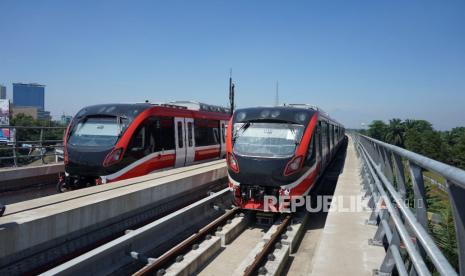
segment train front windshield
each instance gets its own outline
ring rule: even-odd
[[[70,145],[77,146],[100,147],[110,147],[115,145],[121,133],[128,126],[128,120],[124,118],[110,116],[108,117],[89,117],[82,120],[77,123],[72,130],[68,142]]]
[[[278,158],[287,158],[293,156],[297,147],[301,140],[304,130],[304,125],[281,123],[247,122],[248,123],[237,123],[234,125],[233,144],[233,150],[236,155],[248,156]]]

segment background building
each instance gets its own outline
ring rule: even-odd
[[[9,100],[5,99],[0,99],[0,126],[5,126],[9,126],[10,122],[9,123],[10,117],[10,107]],[[10,138],[10,130],[7,128],[2,128],[0,127],[0,144],[4,144],[8,142]]]
[[[34,83],[13,83],[13,117],[21,113],[32,116],[34,119],[45,120],[51,120],[50,112],[44,110],[45,98],[45,85],[38,84]]]
[[[7,126],[9,125],[10,111],[10,107],[9,100],[5,99],[0,99],[0,126]]]
[[[51,118],[50,112],[39,109],[37,107],[19,106],[13,106],[11,109],[11,113],[13,117],[15,117],[20,114],[22,114],[30,116],[34,119],[45,120],[50,120]]]
[[[13,83],[13,104],[17,107],[36,107],[40,110],[44,110],[45,94],[45,86],[40,84],[32,83]]]
[[[0,85],[0,99],[6,99],[6,87],[2,85]]]
[[[12,117],[16,117],[19,114],[23,114],[29,116],[30,116],[34,119],[38,119],[38,108],[36,107],[19,107],[13,106],[11,109],[11,111]]]
[[[61,117],[60,123],[64,125],[68,125],[71,121],[73,117],[72,116],[63,114]]]

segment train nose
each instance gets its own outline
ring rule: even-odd
[[[73,175],[94,176],[104,175],[106,170],[103,166],[104,159],[111,150],[111,149],[100,151],[96,151],[81,149],[76,149],[68,146],[68,163],[66,166],[66,171]]]
[[[242,184],[253,185],[258,185],[276,187],[283,185],[283,181],[286,181],[283,178],[283,172],[286,165],[290,158],[284,159],[265,159],[261,158],[259,159],[247,157],[236,156],[240,169],[239,173],[232,173],[235,180]]]

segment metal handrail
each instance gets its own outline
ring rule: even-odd
[[[18,160],[22,159],[31,158],[35,158],[39,157],[44,165],[45,164],[44,157],[51,156],[55,156],[56,162],[62,156],[56,152],[57,149],[63,149],[63,139],[59,140],[53,139],[44,139],[44,132],[52,130],[62,130],[64,134],[66,127],[37,126],[0,126],[0,129],[12,129],[16,131],[13,141],[9,142],[5,145],[0,145],[0,151],[11,151],[13,156],[0,156],[0,160],[13,160],[14,166],[17,167],[18,165]],[[16,139],[19,130],[37,130],[41,132],[34,134],[39,136],[39,140],[24,140],[24,141]],[[19,155],[17,150],[22,149],[33,149],[40,149],[40,154],[26,155]],[[56,151],[52,153],[43,152],[48,149],[54,149]],[[32,147],[27,147],[19,144],[32,144]]]
[[[446,179],[453,182],[458,185],[465,189],[465,171],[461,169],[451,166],[416,153],[407,150],[372,138],[365,136],[361,136],[364,138],[385,148],[415,163],[419,166],[425,169],[436,173],[442,176]]]
[[[388,208],[387,216],[381,210],[374,210],[369,220],[379,225],[374,240],[382,244],[385,237],[387,237],[385,229],[387,223],[382,223],[389,220],[394,227],[389,230],[396,234],[399,233],[405,245],[417,273],[421,275],[429,275],[429,271],[425,271],[424,260],[427,254],[439,273],[443,275],[458,275],[427,231],[427,209],[415,205],[414,214],[404,201],[406,192],[404,171],[406,165],[401,161],[403,157],[407,162],[411,176],[416,204],[420,201],[426,202],[426,197],[422,172],[426,170],[434,172],[446,179],[447,192],[452,206],[459,252],[459,260],[460,274],[465,276],[465,230],[465,210],[464,206],[465,192],[465,171],[442,163],[398,147],[358,134],[353,135],[359,154],[364,162],[363,171],[366,183],[365,187],[368,195],[372,195],[375,200],[381,198]],[[388,251],[380,272],[391,273],[395,262],[398,271],[405,271],[405,267],[396,260],[391,252],[391,250],[399,247],[399,241],[391,237],[388,240]],[[406,228],[410,230],[419,241],[412,252],[411,241],[404,235]],[[392,198],[400,211],[400,217],[396,210],[392,210],[389,199]],[[422,258],[418,260],[418,253]]]
[[[420,254],[416,249],[414,244],[411,240],[408,231],[403,223],[401,218],[395,208],[394,204],[391,203],[387,194],[384,190],[381,182],[374,170],[376,169],[371,166],[367,166],[373,176],[378,191],[381,195],[383,202],[386,206],[389,213],[401,238],[404,243],[407,250],[413,261],[416,270],[419,275],[431,275],[427,268],[427,267]],[[370,156],[367,155],[365,151],[362,151],[362,155],[366,163],[371,162]],[[383,224],[381,220],[380,225],[382,228]],[[402,214],[405,210],[403,207],[402,212]],[[416,222],[412,222],[413,225]],[[397,203],[397,198],[395,198]],[[410,216],[407,218],[411,218]]]

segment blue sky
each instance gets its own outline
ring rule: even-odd
[[[46,85],[46,107],[55,117],[64,113],[73,114],[85,105],[113,102],[165,101],[186,99],[226,105],[227,99],[229,68],[233,68],[238,106],[273,105],[275,96],[275,82],[279,80],[280,102],[309,103],[318,105],[349,127],[357,127],[374,119],[388,119],[393,117],[430,120],[438,130],[465,125],[465,1],[333,1],[329,0],[311,1],[38,1],[1,0],[0,7],[0,82],[6,85],[10,98],[12,91],[11,82],[38,82]]]

